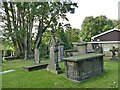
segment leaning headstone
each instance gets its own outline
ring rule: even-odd
[[[39,50],[38,49],[34,49],[34,54],[35,64],[36,64],[40,63],[39,54]]]
[[[61,74],[61,70],[58,64],[58,45],[57,45],[54,37],[53,36],[52,34],[51,36],[50,49],[50,60],[49,64],[47,68],[47,70],[53,73],[59,74],[60,72]]]
[[[58,61],[61,61],[64,56],[64,42],[60,39],[62,38],[59,38],[58,43],[59,47],[58,45]]]

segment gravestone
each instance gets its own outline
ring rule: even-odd
[[[94,53],[94,52],[93,48],[92,43],[88,43],[87,46],[87,53]]]
[[[95,53],[103,53],[103,51],[102,44],[98,44],[95,49]]]
[[[76,44],[77,46],[79,56],[80,55],[88,54],[87,53],[87,43],[82,40],[82,37],[80,37],[80,42]]]
[[[47,67],[48,65],[48,63],[44,62],[45,63],[41,62],[40,64],[40,56],[39,58],[40,54],[38,49],[34,49],[34,56],[35,64],[33,65],[28,66],[24,66],[22,67],[24,70],[31,71],[42,69]]]
[[[118,48],[118,57],[120,60],[120,48]]]
[[[61,61],[64,56],[64,42],[60,39],[62,38],[59,38],[58,43],[59,47],[58,45],[58,61]]]
[[[51,71],[50,72],[58,74],[61,73],[61,70],[58,63],[58,45],[56,43],[55,39],[53,35],[51,35],[50,49],[50,60],[49,64],[47,68],[47,71]]]
[[[39,56],[39,50],[38,49],[34,49],[34,54],[35,64],[36,64],[40,63]]]
[[[116,53],[115,52],[117,51],[114,45],[112,48],[112,50],[109,50],[112,52],[112,56],[111,60],[117,60]]]

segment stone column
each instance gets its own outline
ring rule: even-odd
[[[61,61],[64,56],[64,42],[60,39],[62,38],[59,38],[58,43],[59,47],[58,45],[58,61]]]
[[[64,46],[60,45],[59,47],[58,45],[58,51],[59,49],[58,54],[58,61],[62,61],[62,59],[64,56]]]
[[[47,71],[49,71],[53,73],[57,74],[61,73],[61,69],[59,68],[58,61],[58,45],[57,45],[53,36],[52,34],[51,36],[51,40],[50,45],[51,43],[50,48],[50,61],[48,67],[47,66]]]
[[[36,64],[40,63],[39,56],[39,50],[38,49],[34,49],[34,54],[35,64]]]

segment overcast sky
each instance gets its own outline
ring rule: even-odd
[[[120,0],[71,0],[77,2],[78,4],[78,9],[77,7],[74,14],[67,14],[67,16],[72,27],[75,28],[79,28],[80,30],[82,22],[85,18],[87,16],[92,16],[97,17],[95,16],[105,15],[107,18],[112,19],[118,19],[118,3]]]
[[[78,6],[80,7],[76,8],[76,10],[75,14],[67,14],[67,18],[68,17],[70,21],[69,22],[71,23],[72,27],[77,28],[79,28],[80,30],[82,22],[86,16],[92,16],[97,17],[95,16],[105,15],[107,18],[112,19],[118,19],[118,3],[120,0],[74,0],[72,1],[78,2]]]

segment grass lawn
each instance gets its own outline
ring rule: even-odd
[[[64,73],[58,75],[51,73],[47,71],[45,70],[47,69],[43,69],[36,71],[28,72],[23,70],[22,67],[23,66],[35,64],[33,60],[26,60],[28,61],[22,60],[18,60],[8,61],[4,63],[3,64],[3,71],[6,70],[14,70],[16,71],[2,74],[2,87],[5,88],[118,88],[118,62],[116,61],[111,61],[107,58],[105,58],[104,61],[105,70],[106,70],[102,75],[95,77],[90,78],[80,83],[75,82],[71,81],[66,78],[65,79]],[[60,66],[64,72],[64,64],[62,63],[60,63]],[[44,59],[43,60],[44,62]]]

